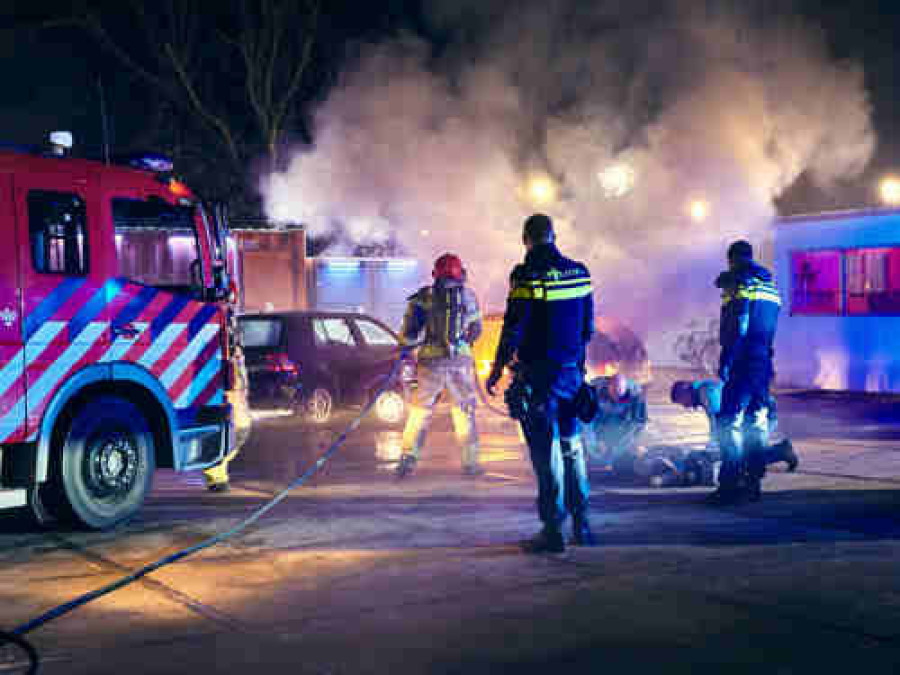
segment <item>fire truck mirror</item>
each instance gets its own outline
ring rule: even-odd
[[[202,295],[203,289],[204,289],[201,260],[199,258],[193,260],[190,264],[190,271],[191,285],[195,290]]]

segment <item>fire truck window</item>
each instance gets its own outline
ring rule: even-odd
[[[900,248],[871,248],[850,250],[846,252],[847,274],[847,313],[853,315],[893,315],[900,314]]]
[[[38,273],[76,275],[85,275],[89,271],[86,208],[84,200],[78,194],[35,190],[28,193],[29,226],[33,266]]]
[[[804,251],[791,253],[792,281],[792,292],[791,313],[797,315],[841,315],[841,251]]]
[[[191,287],[192,281],[190,267],[192,262],[199,258],[193,207],[174,206],[159,199],[144,200],[121,198],[115,198],[111,201],[119,275],[146,285],[166,287]]]

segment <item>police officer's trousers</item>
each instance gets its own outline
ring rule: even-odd
[[[588,506],[590,489],[583,448],[578,433],[578,424],[573,400],[581,384],[583,376],[578,366],[561,366],[554,364],[539,364],[525,367],[522,374],[532,389],[532,396],[522,427],[528,446],[538,486],[537,504],[539,516],[546,529],[558,530],[567,517],[567,512],[576,518],[585,518]],[[553,439],[558,436],[560,442],[557,447]]]
[[[769,391],[772,375],[771,357],[766,353],[756,356],[750,356],[735,363],[722,394],[722,406],[716,424],[722,456],[722,465],[719,477],[720,486],[726,489],[735,488],[744,475],[752,481],[758,481],[764,476],[767,457],[769,423],[767,415],[769,407]]]

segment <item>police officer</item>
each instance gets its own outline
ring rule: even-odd
[[[747,241],[735,241],[728,249],[728,269],[719,275],[715,285],[721,289],[722,303],[720,323],[720,354],[719,376],[724,384],[717,427],[722,458],[718,490],[710,497],[713,503],[733,503],[742,499],[759,500],[761,493],[761,480],[765,473],[765,452],[768,430],[767,414],[773,367],[773,345],[781,301],[771,273],[753,260],[753,248]]]
[[[471,477],[484,473],[478,462],[479,446],[475,415],[477,400],[477,388],[471,346],[482,333],[482,319],[476,296],[465,284],[465,271],[459,256],[448,253],[436,259],[432,275],[435,283],[421,289],[409,298],[401,333],[407,343],[416,342],[424,330],[424,341],[418,353],[417,385],[414,404],[411,408],[403,434],[402,446],[403,451],[395,473],[401,478],[414,472],[439,396],[446,390],[453,397],[452,420],[457,437],[463,442],[463,473]]]
[[[524,222],[523,242],[527,250],[525,261],[513,270],[503,327],[491,373],[486,383],[488,392],[493,396],[504,369],[515,358],[516,377],[526,400],[509,406],[520,410],[518,414],[529,449],[538,485],[538,513],[544,527],[538,535],[523,545],[527,552],[562,552],[565,546],[561,528],[569,512],[573,518],[574,542],[581,545],[592,545],[594,540],[588,521],[589,486],[583,450],[579,437],[574,399],[584,380],[585,349],[593,333],[593,299],[590,274],[584,265],[564,257],[557,248],[551,218],[535,213]],[[554,437],[558,431],[561,458],[554,454]]]
[[[670,397],[671,401],[689,409],[701,409],[706,414],[710,431],[710,437],[707,446],[708,451],[718,453],[717,418],[721,410],[723,384],[716,379],[692,381],[677,381],[671,386]],[[784,437],[780,442],[767,447],[764,453],[766,466],[780,462],[786,462],[788,472],[795,472],[799,464],[799,458],[790,440]],[[775,399],[770,392],[766,412],[768,431],[770,437],[777,431],[777,407]]]

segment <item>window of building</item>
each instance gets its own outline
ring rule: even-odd
[[[194,283],[191,273],[191,264],[200,257],[195,231],[193,207],[171,205],[160,199],[145,200],[121,198],[113,198],[112,203],[112,212],[116,238],[116,249],[119,275],[146,285],[164,287],[191,287]]]
[[[850,250],[846,252],[847,295],[846,300],[847,313],[851,315],[882,314],[900,314],[900,248],[868,248]]]
[[[33,266],[38,273],[75,275],[86,275],[89,269],[87,223],[85,202],[79,195],[72,193],[35,190],[28,193],[28,201],[29,227]]]
[[[841,251],[802,251],[791,253],[792,289],[791,310],[792,314],[811,315],[838,315],[842,313],[841,298]]]

